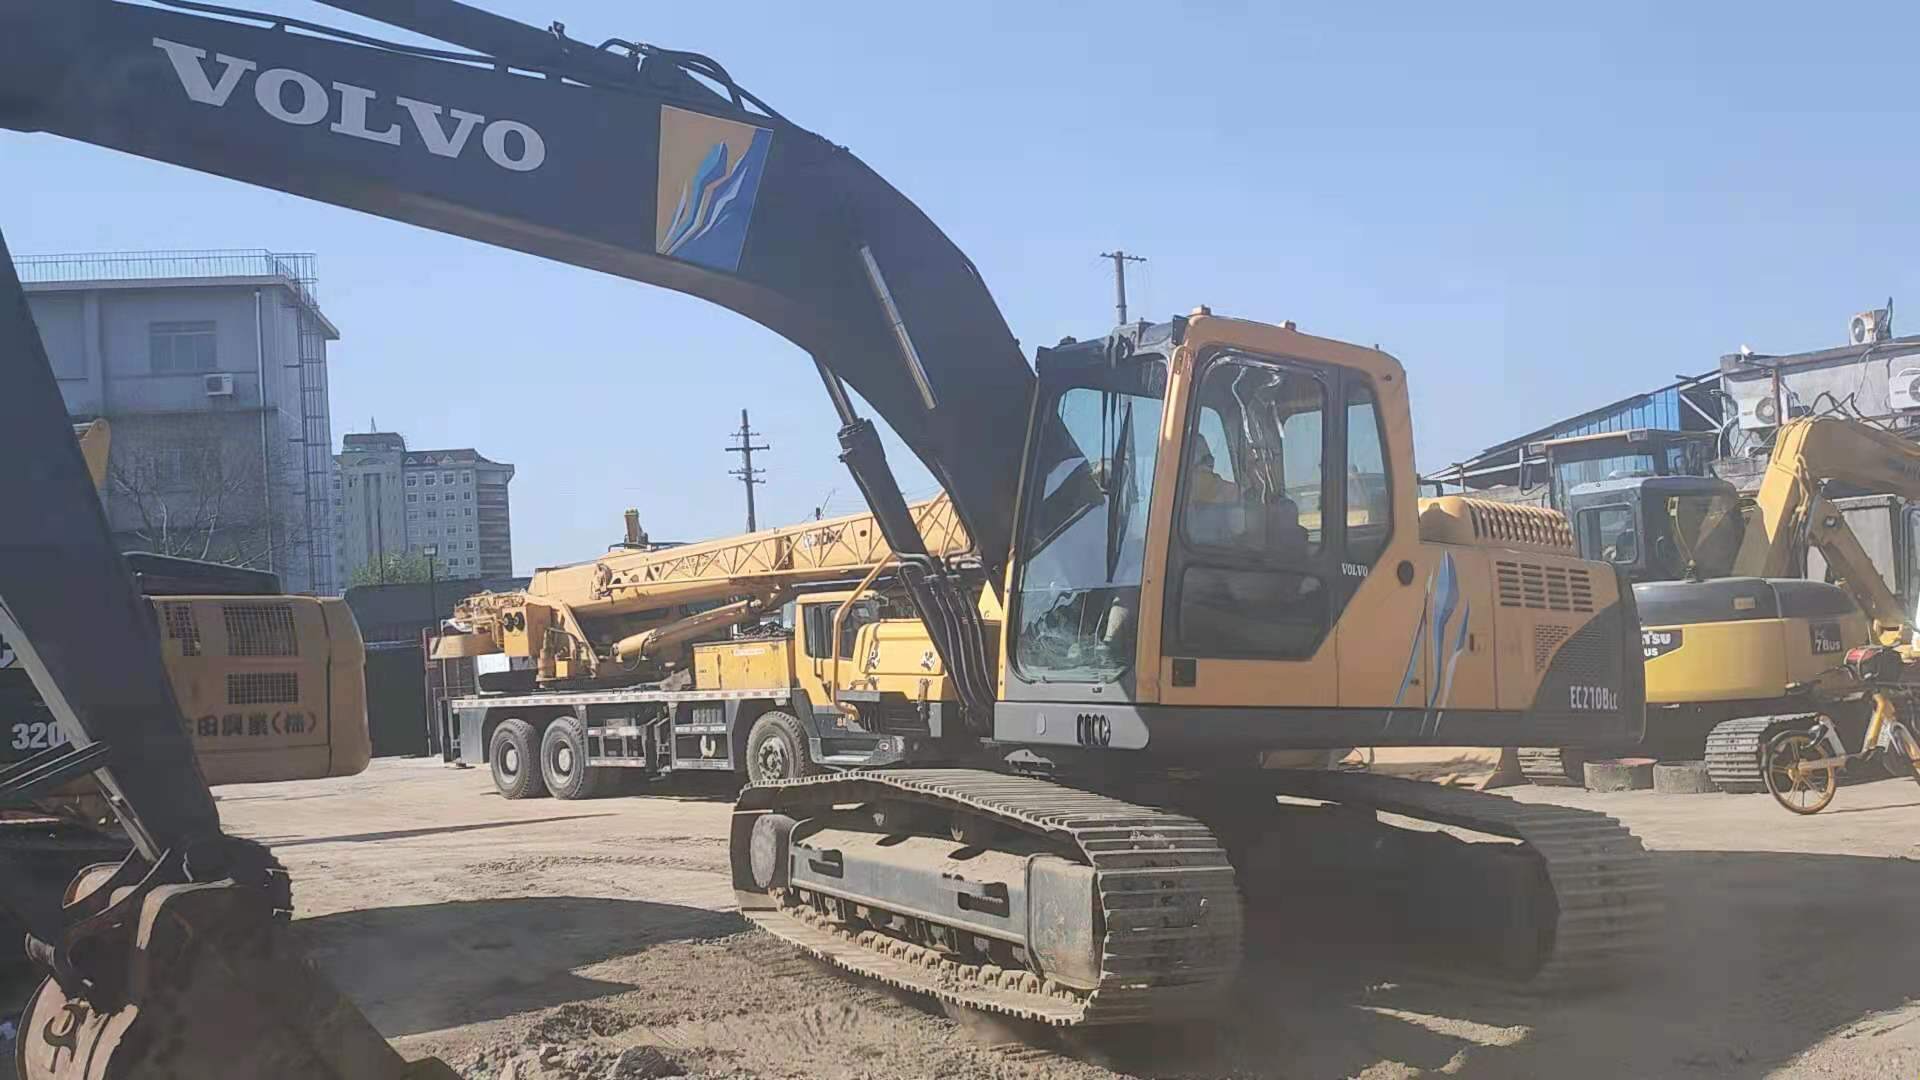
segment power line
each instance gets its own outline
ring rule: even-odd
[[[757,451],[765,451],[771,448],[767,445],[754,445],[752,439],[759,437],[759,433],[751,431],[747,410],[743,408],[741,412],[741,427],[734,434],[739,441],[738,445],[725,447],[726,451],[742,454],[742,464],[740,468],[729,471],[729,475],[740,478],[745,487],[747,532],[757,532],[754,486],[765,483],[763,477],[765,470],[753,467],[753,454]]]

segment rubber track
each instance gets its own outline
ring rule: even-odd
[[[1790,716],[1774,715],[1742,718],[1722,722],[1713,728],[1707,738],[1705,755],[1710,777],[1722,791],[1733,793],[1753,793],[1766,791],[1760,755],[1776,733],[1797,726],[1807,726],[1813,722],[1813,714]]]
[[[1368,806],[1394,814],[1522,841],[1544,864],[1557,915],[1550,953],[1526,986],[1531,989],[1571,989],[1620,981],[1632,964],[1653,951],[1665,904],[1652,862],[1640,840],[1615,818],[1592,811],[1516,801],[1508,797],[1380,775],[1324,772],[1274,773],[1281,793],[1355,806]]]
[[[930,950],[886,939],[873,949],[816,918],[802,918],[789,909],[745,912],[752,921],[819,958],[887,983],[954,1003],[1057,1026],[1114,1024],[1181,1017],[1207,1008],[1227,993],[1240,966],[1243,913],[1239,887],[1225,851],[1205,825],[1187,817],[1036,779],[977,770],[938,769],[853,773],[793,781],[743,792],[741,806],[777,810],[892,799],[976,812],[1016,829],[1071,846],[1096,872],[1103,971],[1093,991],[1022,989],[1024,972],[999,972],[935,960]]]
[[[1516,752],[1521,773],[1528,782],[1536,786],[1584,787],[1584,752],[1547,747],[1520,747]]]

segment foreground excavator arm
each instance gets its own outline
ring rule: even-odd
[[[966,591],[997,582],[1009,547],[1021,445],[979,433],[1023,429],[1033,374],[974,267],[922,212],[851,153],[773,114],[708,58],[613,39],[598,48],[446,0],[335,5],[462,48],[424,49],[184,0],[162,1],[218,18],[100,0],[0,0],[0,125],[61,135],[678,290],[725,306],[783,335],[813,356],[842,421],[842,455],[902,564],[902,578],[976,715],[990,711],[992,673],[987,644]],[[977,547],[981,572],[964,586],[920,542],[871,422],[856,414],[849,388],[871,405],[936,476]]]
[[[1920,447],[1897,435],[1863,423],[1830,416],[1797,420],[1780,429],[1735,565],[1735,574],[1770,578],[1798,576],[1807,546],[1820,550],[1831,572],[1873,621],[1875,635],[1885,644],[1900,643],[1912,630],[1912,613],[1905,610],[1846,521],[1844,513],[1824,495],[1824,484],[1834,482],[1867,491],[1920,500]]]

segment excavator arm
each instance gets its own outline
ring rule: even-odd
[[[1762,577],[1796,577],[1809,545],[1820,550],[1830,570],[1873,622],[1875,635],[1885,644],[1897,643],[1911,632],[1913,618],[1888,586],[1841,512],[1823,493],[1829,481],[1864,490],[1920,499],[1920,447],[1894,434],[1860,422],[1829,417],[1797,419],[1780,430],[1735,563],[1735,574]]]
[[[793,341],[883,416],[950,494],[989,569],[1004,561],[1019,465],[1019,440],[983,438],[981,432],[1023,430],[1031,371],[974,266],[919,209],[848,151],[761,108],[710,59],[622,42],[597,48],[446,0],[332,5],[461,46],[461,50],[424,50],[324,35],[269,16],[209,17],[99,0],[0,1],[0,125],[88,142],[685,292],[732,309]]]
[[[983,730],[991,709],[991,660],[969,591],[997,583],[1008,552],[1022,446],[1004,433],[1023,430],[1034,375],[974,267],[920,210],[849,152],[779,117],[708,58],[615,39],[596,47],[447,0],[332,5],[458,46],[426,49],[189,0],[160,0],[194,14],[102,0],[0,0],[0,125],[73,138],[701,296],[791,339],[814,359],[841,420],[841,455],[901,563],[901,578]],[[925,551],[871,421],[857,415],[850,390],[859,394],[930,468],[978,547],[978,575]]]

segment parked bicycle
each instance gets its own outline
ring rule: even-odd
[[[1873,693],[1874,709],[1859,752],[1849,753],[1834,721],[1826,715],[1816,716],[1810,727],[1782,732],[1772,738],[1765,750],[1763,772],[1767,789],[1779,804],[1796,814],[1813,815],[1830,805],[1837,790],[1840,771],[1856,761],[1876,760],[1895,777],[1910,777],[1920,783],[1920,744],[1900,707],[1906,699],[1902,691],[1884,690]]]

